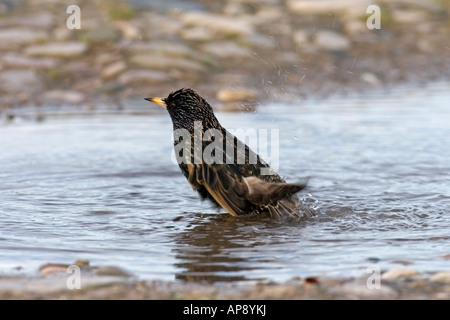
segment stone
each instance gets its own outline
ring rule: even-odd
[[[345,36],[336,32],[324,30],[325,31],[318,31],[315,36],[314,40],[314,44],[318,47],[322,49],[333,51],[340,51],[349,49],[351,46],[351,41]]]
[[[213,41],[209,42],[201,47],[202,51],[215,56],[219,58],[229,58],[231,59],[236,58],[240,59],[252,56],[249,50],[238,45],[234,42],[230,41]]]
[[[121,75],[118,79],[119,82],[123,84],[129,84],[146,82],[149,83],[165,83],[173,79],[167,74],[165,72],[152,70],[128,70]]]
[[[182,29],[180,35],[182,39],[189,41],[195,41],[204,42],[209,41],[212,37],[212,36],[211,32],[207,29],[203,27],[194,27],[190,28]]]
[[[374,74],[369,72],[365,72],[360,75],[361,80],[365,83],[373,86],[377,86],[381,84],[381,82],[378,77]]]
[[[43,88],[42,82],[39,76],[35,72],[31,70],[15,69],[10,69],[4,71],[0,73],[0,91],[5,91],[11,93],[20,93],[24,92],[28,94],[35,94],[40,92]]]
[[[139,39],[141,35],[141,33],[140,29],[136,26],[127,21],[115,21],[114,24],[118,30],[122,33],[123,37],[127,39]]]
[[[442,271],[434,274],[430,277],[430,281],[435,282],[446,283],[450,283],[450,271]]]
[[[349,21],[345,21],[345,25],[344,25],[346,33],[351,35],[355,35],[362,34],[368,30],[367,27],[367,25],[365,21],[353,20],[347,20]]]
[[[309,41],[309,33],[303,30],[298,30],[293,33],[293,40],[296,45],[301,46],[306,45]]]
[[[373,1],[367,0],[323,0],[319,1],[303,0],[287,0],[287,7],[292,13],[309,15],[314,14],[326,15],[331,13],[335,13],[337,12],[354,17],[358,17],[365,14],[368,6],[374,3]]]
[[[178,57],[171,57],[159,55],[149,54],[142,53],[134,55],[130,58],[130,62],[137,66],[149,68],[159,70],[178,70],[200,72],[206,72],[204,65],[191,59],[189,59]]]
[[[398,292],[386,284],[382,284],[379,288],[374,288],[372,289],[368,288],[367,283],[363,281],[356,280],[330,289],[331,292],[334,292],[339,295],[343,295],[347,299],[394,299],[398,297]]]
[[[204,12],[187,12],[181,15],[181,19],[186,25],[191,26],[196,26],[205,28],[209,30],[214,33],[223,35],[227,36],[242,35],[248,35],[254,33],[252,25],[247,21],[243,19],[239,19],[235,17],[226,17],[221,15]]]
[[[218,91],[216,96],[219,101],[224,102],[230,102],[245,101],[252,100],[256,99],[256,94],[253,90],[245,88],[223,88]]]
[[[33,56],[43,56],[58,57],[67,58],[79,56],[86,52],[88,48],[86,44],[82,42],[53,42],[49,43],[40,45],[34,45],[27,47],[24,51],[26,55]]]
[[[0,39],[1,47],[9,46],[15,44],[26,44],[34,42],[41,40],[45,40],[48,39],[48,35],[44,32],[39,30],[26,29],[12,28],[7,29],[0,29]]]
[[[49,274],[58,273],[66,273],[69,265],[64,264],[60,264],[51,263],[43,265],[39,268],[40,272],[45,275]]]
[[[90,43],[95,43],[114,42],[120,38],[120,34],[115,30],[109,26],[103,26],[101,25],[97,27],[89,30],[84,33],[83,32],[82,39]]]
[[[401,267],[397,268],[391,269],[382,274],[381,278],[385,280],[392,280],[402,278],[408,278],[419,274],[420,273],[416,270],[411,268],[405,267]]]
[[[104,79],[109,79],[114,77],[118,75],[123,72],[126,68],[126,63],[123,61],[117,61],[108,65],[104,68],[101,71],[101,77]]]
[[[54,20],[54,16],[50,13],[44,11],[46,10],[41,10],[41,12],[37,13],[24,14],[12,16],[8,18],[4,18],[0,19],[0,28],[2,29],[7,26],[18,26],[22,28],[30,27],[33,28],[48,28],[52,27]]]
[[[27,57],[13,53],[6,53],[0,57],[0,60],[4,66],[12,68],[18,67],[19,68],[45,69],[51,68],[57,66],[57,60],[54,58],[37,58]]]
[[[51,90],[44,93],[44,98],[47,102],[60,103],[64,103],[76,105],[81,103],[85,101],[86,97],[83,93],[77,91],[69,90]]]
[[[115,266],[105,266],[101,267],[98,267],[95,271],[96,274],[100,276],[105,276],[124,277],[128,277],[132,276],[125,270],[119,267]]]
[[[423,21],[428,21],[426,13],[422,10],[405,10],[401,9],[403,10],[393,10],[391,13],[392,18],[394,22],[398,23],[409,24],[413,24],[420,23]]]
[[[139,41],[138,43],[134,41],[130,43],[122,42],[119,45],[120,48],[134,54],[140,53],[151,54],[158,54],[162,56],[183,57],[194,57],[198,55],[198,52],[194,51],[188,46],[178,42],[161,41],[143,42]]]

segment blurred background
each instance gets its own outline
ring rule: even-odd
[[[332,0],[311,1],[305,0],[232,0],[216,2],[197,0],[146,1],[142,0],[116,1],[0,0],[0,111],[17,106],[74,105],[125,107],[130,99],[140,100],[145,96],[163,96],[180,87],[194,87],[218,106],[239,107],[258,104],[268,99],[290,101],[308,96],[325,97],[331,94],[387,88],[400,83],[425,83],[435,80],[449,79],[450,71],[450,0],[398,0],[392,1]],[[380,7],[381,29],[369,29],[367,7],[374,4]],[[71,4],[80,7],[80,29],[68,28],[74,17],[66,10]]]

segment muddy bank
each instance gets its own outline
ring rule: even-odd
[[[448,44],[450,4],[447,0],[436,0],[425,3],[411,0],[376,1],[380,8],[380,29],[369,29],[367,8],[372,2],[351,0],[311,2],[299,0],[273,1],[253,1],[231,0],[218,4],[205,1],[170,1],[163,5],[155,1],[73,1],[80,9],[80,29],[67,29],[67,3],[63,1],[44,3],[24,0],[19,2],[0,1],[0,104],[2,110],[15,106],[32,105],[85,105],[93,107],[103,103],[111,107],[126,107],[127,99],[152,95],[165,95],[171,90],[181,87],[194,87],[213,102],[227,105],[256,104],[266,100],[293,100],[312,95],[322,97],[332,94],[386,88],[398,83],[421,83],[449,77],[450,44]]]

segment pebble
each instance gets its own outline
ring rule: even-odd
[[[318,14],[327,15],[332,13],[341,12],[354,17],[357,17],[365,14],[367,7],[373,2],[369,0],[323,0],[319,1],[301,0],[288,0],[287,5],[288,9],[293,13],[309,15],[314,14]]]
[[[181,38],[188,41],[193,41],[204,42],[209,41],[212,37],[212,36],[211,32],[207,29],[203,27],[194,27],[190,28],[182,29],[180,33]]]
[[[19,44],[26,44],[38,41],[39,40],[47,40],[49,36],[45,32],[37,30],[24,29],[14,28],[10,28],[8,29],[4,29],[0,30],[0,43],[1,43],[0,47],[2,47]]]
[[[413,24],[414,24],[419,21],[425,21],[427,20],[426,16],[426,12],[425,12],[421,10],[407,10],[401,9],[403,10],[393,10],[391,13],[392,18],[396,23]]]
[[[381,278],[385,280],[392,280],[402,278],[408,278],[419,274],[420,273],[416,270],[411,268],[403,267],[399,267],[401,268],[397,268],[391,269],[387,271],[382,274]]]
[[[82,38],[83,40],[88,42],[91,43],[95,43],[114,42],[120,38],[120,36],[118,32],[109,26],[105,26],[101,25],[97,27],[89,30],[83,33]]]
[[[150,70],[128,70],[121,75],[118,79],[119,83],[126,84],[140,83],[144,82],[151,83],[162,83],[170,81],[172,79],[169,75],[162,71]]]
[[[35,94],[41,92],[43,88],[42,82],[39,76],[35,72],[31,70],[15,69],[4,70],[4,71],[0,73],[0,89],[9,92],[16,93],[20,93],[24,92],[28,94]]]
[[[442,271],[434,274],[430,277],[430,281],[435,282],[445,283],[449,283],[450,285],[450,271]]]
[[[216,14],[204,12],[187,12],[181,15],[181,19],[186,25],[191,26],[197,26],[205,28],[217,34],[228,36],[241,35],[248,35],[254,33],[253,27],[247,20],[239,19],[235,17],[228,17]]]
[[[55,273],[66,273],[67,271],[67,267],[70,265],[62,264],[56,264],[50,263],[40,267],[40,272],[45,275]]]
[[[102,266],[104,267],[100,267],[96,268],[96,272],[95,273],[100,276],[105,276],[124,277],[130,277],[131,275],[126,271],[121,268],[114,266]]]
[[[109,79],[115,77],[124,71],[127,67],[125,62],[123,61],[117,61],[108,65],[101,70],[101,77],[104,79]]]
[[[381,81],[379,79],[375,74],[369,72],[365,72],[361,74],[360,77],[363,82],[373,86],[377,86],[381,85]]]
[[[123,37],[127,39],[138,39],[141,35],[141,33],[140,29],[136,26],[127,21],[115,21],[114,24],[118,30],[122,33]]]
[[[152,41],[150,42],[142,42],[122,43],[121,48],[131,53],[159,54],[160,55],[168,55],[172,57],[194,57],[199,54],[186,45],[178,42],[160,41]]]
[[[379,288],[374,288],[372,289],[368,288],[367,283],[363,281],[351,281],[353,282],[346,283],[340,286],[331,289],[330,291],[346,297],[346,299],[395,299],[398,295],[397,291],[383,283]]]
[[[61,57],[66,58],[75,57],[85,53],[88,48],[86,44],[82,42],[53,42],[40,45],[32,45],[28,47],[24,51],[26,55],[33,56],[40,56]]]
[[[216,96],[219,101],[224,102],[232,102],[245,101],[252,100],[256,99],[256,95],[255,91],[250,89],[244,88],[223,88],[218,91]]]
[[[130,62],[138,66],[154,69],[161,70],[178,70],[200,72],[205,72],[206,68],[200,63],[194,60],[185,58],[177,57],[171,57],[152,54],[147,54],[143,53],[134,55],[130,58]]]
[[[300,46],[307,44],[309,42],[308,40],[309,36],[308,32],[307,32],[303,30],[298,30],[294,32],[292,37],[293,37],[294,44],[295,43]]]
[[[213,41],[206,44],[201,47],[202,51],[212,55],[219,58],[240,59],[252,56],[249,50],[240,46],[234,42],[230,41]]]
[[[13,68],[17,67],[22,68],[45,69],[51,68],[57,66],[57,60],[53,58],[35,58],[27,57],[14,53],[7,53],[0,57],[0,59],[4,66]]]
[[[332,31],[324,30],[325,31],[320,31],[315,35],[314,44],[318,47],[322,49],[333,51],[340,51],[347,50],[351,47],[351,43],[349,39],[345,36],[336,32]]]
[[[70,104],[77,105],[85,101],[86,97],[83,93],[77,91],[69,90],[51,90],[46,92],[45,91],[44,97],[48,102],[55,103],[65,103]]]
[[[44,11],[37,13],[33,13],[18,15],[13,16],[0,19],[0,28],[4,29],[3,28],[7,26],[17,26],[21,28],[25,28],[29,27],[34,28],[48,28],[52,26],[54,22],[54,18],[52,14]]]

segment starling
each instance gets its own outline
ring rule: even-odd
[[[268,213],[274,219],[310,217],[310,210],[298,210],[299,203],[295,194],[305,187],[307,183],[293,184],[287,183],[262,159],[245,144],[221,126],[208,102],[192,89],[184,88],[173,92],[165,98],[148,98],[144,99],[166,108],[173,122],[175,152],[179,166],[192,188],[198,192],[203,199],[208,199],[234,216]]]

